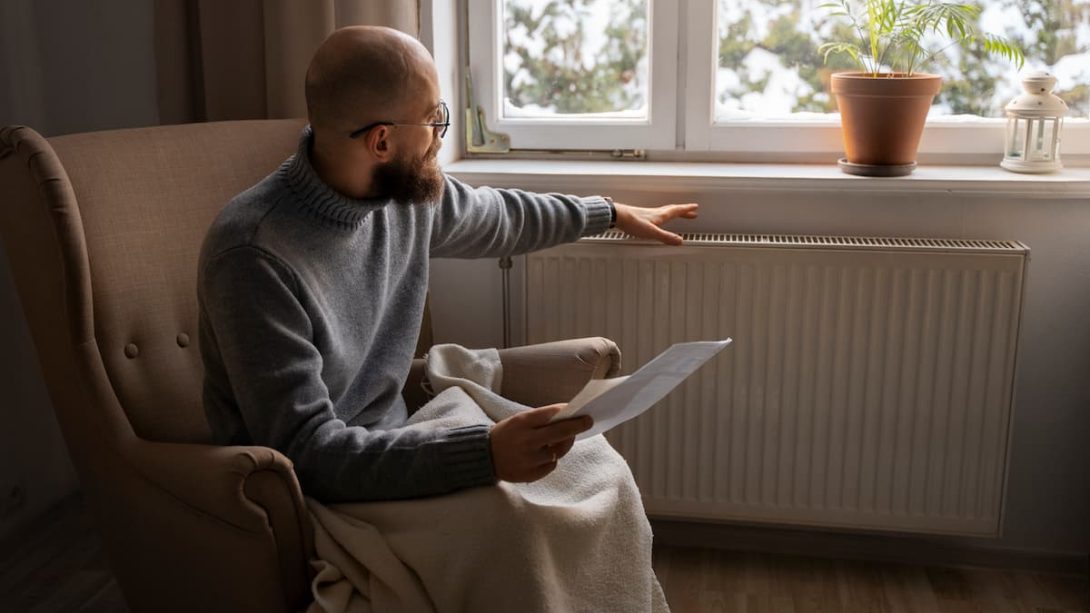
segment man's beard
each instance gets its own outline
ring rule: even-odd
[[[376,191],[380,196],[391,198],[401,204],[436,204],[443,194],[444,178],[437,161],[438,147],[434,147],[420,159],[403,158],[394,160],[375,169],[373,179]]]

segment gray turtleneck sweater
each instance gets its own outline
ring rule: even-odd
[[[408,415],[401,393],[410,367],[427,291],[430,257],[496,257],[536,250],[605,230],[612,214],[606,200],[467,186],[447,176],[441,202],[406,206],[389,200],[352,200],[333,190],[317,176],[309,161],[310,130],[306,130],[297,153],[273,173],[229,202],[210,228],[200,253],[198,285],[200,346],[205,372],[202,398],[215,441],[224,444],[258,444],[276,448],[292,460],[304,492],[323,501],[398,499],[438,494],[495,482],[487,426],[432,430],[402,429]]]

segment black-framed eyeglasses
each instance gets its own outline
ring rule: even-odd
[[[445,101],[439,100],[439,106],[441,121],[426,123],[403,123],[387,121],[377,121],[356,130],[350,133],[349,137],[353,139],[357,138],[370,130],[382,125],[393,126],[426,126],[438,131],[439,138],[443,138],[447,132],[450,125],[450,114],[449,109]]]

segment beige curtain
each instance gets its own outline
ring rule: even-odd
[[[238,119],[303,117],[306,113],[303,92],[305,70],[313,53],[328,34],[340,27],[367,24],[393,27],[415,36],[419,34],[419,0],[155,0],[155,42],[160,120],[163,124]]]

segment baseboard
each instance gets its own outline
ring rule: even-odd
[[[1083,576],[1090,576],[1090,554],[1082,552],[1054,552],[1026,550],[923,536],[865,534],[806,529],[659,519],[651,519],[656,544],[683,547],[698,547],[738,551],[856,560],[879,561],[937,566],[998,568]]]

